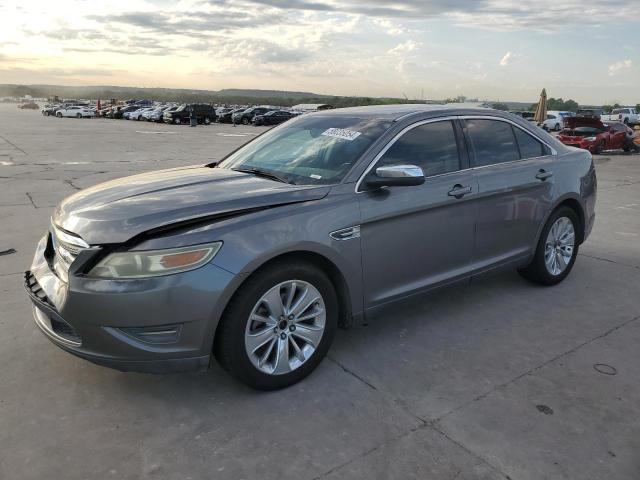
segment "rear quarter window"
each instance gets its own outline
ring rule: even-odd
[[[539,141],[529,134],[519,128],[515,127],[513,129],[515,134],[521,157],[523,159],[539,157],[547,154],[545,146]]]

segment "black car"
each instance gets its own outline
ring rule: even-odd
[[[219,114],[218,117],[217,121],[220,123],[232,123],[232,118],[234,114],[241,113],[245,111],[247,109],[243,108],[237,108],[239,109],[235,109]]]
[[[172,111],[165,111],[163,115],[163,119],[165,123],[173,123],[178,124],[185,123],[189,123],[192,112],[198,123],[208,125],[216,120],[216,113],[213,106],[206,104],[187,104],[181,106],[177,109]]]
[[[237,124],[240,123],[244,125],[250,124],[256,115],[263,115],[268,112],[276,109],[268,107],[250,107],[243,111],[233,114],[232,119],[233,123]]]
[[[277,110],[273,111],[269,111],[262,115],[258,115],[254,116],[253,122],[255,126],[264,125],[276,125],[284,122],[292,118],[296,115],[289,111]]]

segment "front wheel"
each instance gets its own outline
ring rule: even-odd
[[[181,124],[181,119],[179,117],[175,117],[177,118],[174,118],[173,122],[175,123],[173,124]]]
[[[242,118],[242,124],[244,125],[248,125],[250,123],[248,118],[244,117],[246,118]]]
[[[519,270],[520,275],[532,282],[547,286],[555,285],[567,277],[574,265],[579,249],[578,238],[577,234],[579,222],[578,218],[574,210],[568,207],[561,207],[552,213],[544,227],[532,261],[527,267]]]
[[[208,117],[204,117],[203,121],[205,125],[209,125],[211,122],[211,121],[210,117],[206,116]]]
[[[301,380],[314,370],[326,354],[332,342],[337,325],[338,305],[335,289],[326,274],[311,264],[297,262],[293,264],[281,263],[258,272],[245,283],[231,301],[223,316],[215,338],[214,353],[220,364],[236,378],[253,388],[261,390],[272,390],[287,387]]]

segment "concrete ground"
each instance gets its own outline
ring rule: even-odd
[[[315,373],[301,383],[282,392],[255,393],[234,381],[216,365],[206,374],[156,376],[116,372],[73,357],[51,344],[33,324],[29,300],[23,291],[22,274],[57,202],[74,191],[102,181],[142,171],[203,162],[219,158],[263,129],[217,125],[194,128],[98,119],[56,119],[2,104],[0,108],[0,251],[14,248],[17,252],[0,256],[0,478],[7,479],[297,479],[631,479],[640,477],[640,155],[609,154],[596,159],[599,189],[596,226],[567,281],[553,288],[536,288],[510,272],[407,302],[378,313],[368,326],[339,332],[328,357]]]

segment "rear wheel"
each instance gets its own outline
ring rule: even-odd
[[[76,116],[76,118],[82,118],[82,114],[80,113],[79,112]]]
[[[555,131],[560,131],[561,128],[559,123],[557,123],[554,128]]]
[[[181,123],[181,119],[179,117],[175,117],[177,118],[174,118],[173,122],[175,123],[173,124],[179,124]]]
[[[579,248],[577,235],[579,222],[578,218],[574,210],[568,207],[561,207],[552,213],[543,230],[532,262],[526,267],[518,271],[526,279],[539,284],[549,286],[557,284],[566,278],[573,267]]]
[[[212,122],[211,121],[210,117],[206,116],[203,121],[205,125],[208,125]]]
[[[244,125],[248,125],[249,123],[249,119],[245,117],[243,119],[242,117],[242,122],[240,122]]]
[[[222,318],[215,340],[214,353],[221,365],[235,377],[253,388],[264,390],[271,390],[287,387],[303,379],[315,369],[329,349],[337,326],[338,310],[337,296],[330,280],[323,272],[311,264],[298,262],[274,265],[258,272],[245,283],[230,302]]]

